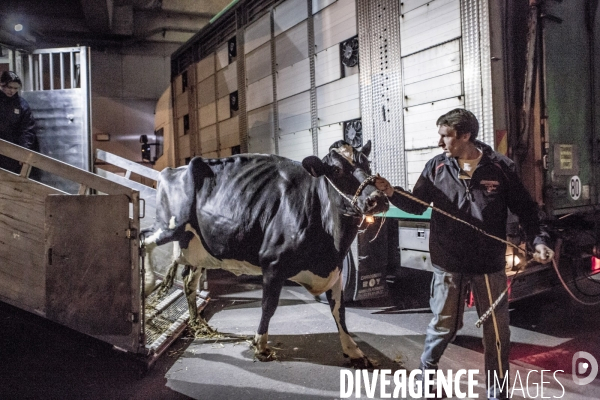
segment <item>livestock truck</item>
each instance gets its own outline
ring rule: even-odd
[[[562,283],[579,299],[599,292],[593,275],[600,271],[599,251],[600,151],[600,8],[597,0],[284,0],[242,0],[233,2],[172,55],[170,96],[159,101],[156,124],[161,136],[170,137],[164,147],[171,164],[183,165],[196,155],[208,158],[226,157],[241,152],[278,154],[298,161],[309,155],[324,156],[333,142],[342,138],[357,147],[372,139],[372,170],[388,178],[393,184],[412,189],[426,161],[440,152],[435,122],[440,115],[459,106],[473,111],[480,123],[480,139],[513,160],[556,241],[557,263],[545,265],[526,263],[523,239],[514,216],[509,219],[508,239],[521,249],[507,248],[507,273],[512,282],[510,300],[514,301],[547,290]],[[384,230],[374,224],[355,241],[349,263],[359,266],[347,275],[347,290],[355,301],[385,295],[385,277],[408,271],[432,269],[428,249],[430,211],[419,217],[393,208],[385,215]]]

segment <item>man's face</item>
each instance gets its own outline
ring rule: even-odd
[[[0,86],[1,90],[9,97],[11,97],[15,95],[18,91],[20,89],[20,85],[18,83],[14,82],[10,82],[9,84],[3,85]]]
[[[457,138],[457,133],[454,129],[444,125],[439,126],[438,134],[440,135],[440,139],[437,145],[442,148],[447,156],[450,157],[462,158],[465,154],[468,147],[467,147],[469,142],[470,134],[464,134]]]

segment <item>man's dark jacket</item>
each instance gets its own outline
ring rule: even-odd
[[[35,129],[35,122],[28,104],[18,93],[11,97],[6,96],[4,92],[0,91],[0,139],[2,139],[32,150],[38,150]],[[18,161],[2,156],[0,156],[0,167],[18,173],[20,170],[20,165]]]
[[[476,146],[484,153],[470,180],[459,179],[459,166],[457,160],[441,154],[428,161],[413,190],[412,195],[473,225],[501,239],[506,239],[506,227],[508,210],[516,214],[527,235],[527,239],[535,245],[542,243],[549,246],[549,236],[540,226],[538,207],[517,176],[514,163],[508,158],[494,151],[486,144],[476,140]],[[432,263],[447,272],[474,273],[479,274],[501,271],[505,266],[506,244],[486,236],[461,222],[457,221],[433,210],[431,217],[429,246]],[[427,207],[395,192],[390,200],[395,206],[409,213],[422,214]]]

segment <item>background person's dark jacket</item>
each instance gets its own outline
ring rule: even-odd
[[[5,140],[29,149],[39,151],[35,130],[35,121],[32,115],[29,105],[18,93],[11,97],[6,96],[4,92],[0,91],[0,139]],[[21,167],[18,161],[0,155],[0,167],[18,173]]]
[[[441,154],[428,161],[413,190],[414,196],[478,227],[488,233],[506,240],[506,228],[508,209],[519,217],[520,223],[526,232],[528,240],[536,244],[550,245],[549,235],[540,227],[538,207],[518,177],[512,160],[492,150],[487,144],[477,141],[476,145],[484,153],[470,180],[459,179],[459,166],[457,160]],[[477,273],[489,273],[502,270],[505,266],[506,245],[485,235],[462,223],[432,210],[429,245],[431,260],[433,264],[448,272]],[[389,201],[402,210],[415,214],[422,214],[426,207],[395,192]]]

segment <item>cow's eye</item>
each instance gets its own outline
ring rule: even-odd
[[[338,167],[334,167],[333,170],[333,175],[337,177],[343,175],[343,169]]]

